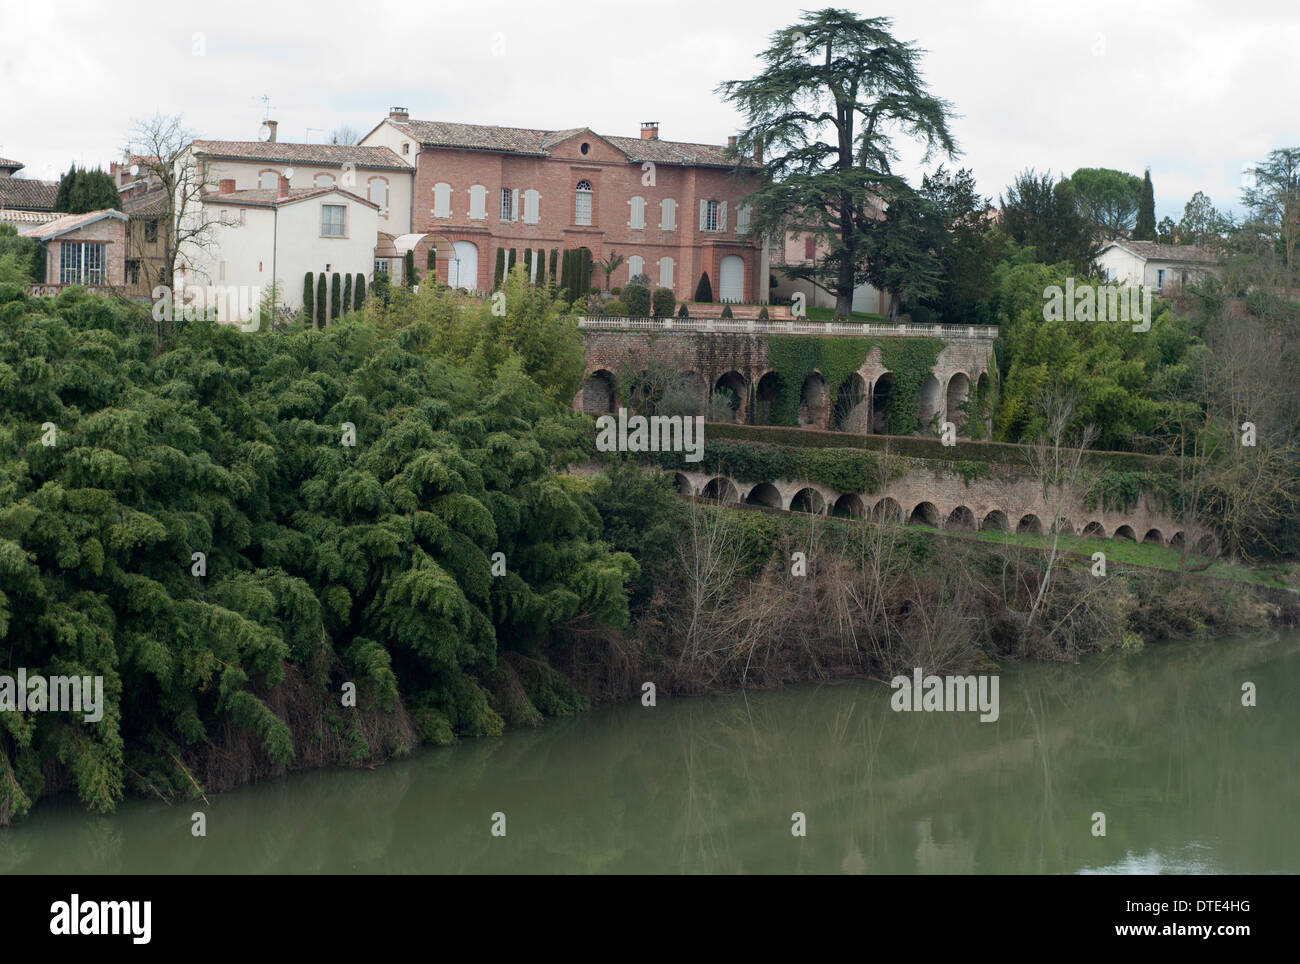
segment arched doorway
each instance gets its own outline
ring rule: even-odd
[[[798,414],[798,425],[809,425],[826,429],[829,415],[829,398],[825,380],[818,372],[811,372],[804,380],[801,390],[801,402]]]
[[[871,426],[870,431],[874,434],[889,434],[889,402],[893,386],[893,375],[889,372],[884,372],[877,378],[873,387],[871,405]]]
[[[726,302],[738,303],[744,300],[744,263],[742,258],[736,255],[728,255],[722,259],[720,267],[719,301]]]
[[[453,248],[453,256],[448,263],[448,285],[454,289],[463,288],[472,291],[478,290],[478,248],[472,241],[455,241]]]
[[[779,395],[781,382],[780,377],[775,371],[769,371],[760,378],[756,387],[756,403],[753,422],[758,425],[772,425],[772,408]]]
[[[817,490],[810,488],[804,488],[795,493],[790,503],[790,511],[817,514],[822,514],[825,510],[825,501]]]
[[[940,385],[934,374],[930,372],[923,383],[918,398],[917,412],[919,433],[923,435],[930,435],[937,426],[933,424],[935,417],[939,412],[940,398]]]
[[[832,415],[832,428],[838,431],[863,433],[867,430],[866,419],[866,406],[861,405],[865,397],[865,384],[860,374],[855,372],[847,376],[841,384],[837,392],[836,402]]]
[[[946,390],[946,419],[954,424],[959,434],[965,434],[964,429],[967,418],[966,414],[962,407],[969,397],[970,381],[966,373],[958,372],[951,376]]]
[[[616,396],[613,374],[606,370],[600,370],[590,374],[585,380],[583,386],[581,408],[584,413],[593,414],[608,414],[615,411]]]

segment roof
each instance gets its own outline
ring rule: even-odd
[[[167,191],[165,187],[156,186],[140,194],[122,198],[124,212],[134,218],[145,218],[165,216],[168,210],[167,197]]]
[[[1154,260],[1189,263],[1212,264],[1221,260],[1210,248],[1202,246],[1165,244],[1147,241],[1137,241],[1126,239],[1117,239],[1103,246],[1102,251],[1112,246],[1119,247],[1144,260]]]
[[[58,190],[58,182],[15,177],[0,177],[0,208],[14,208],[38,211],[49,211],[53,209]]]
[[[411,166],[403,161],[389,147],[321,144],[307,144],[283,142],[195,140],[192,145],[196,154],[215,158],[336,167],[351,164],[356,167],[410,170]]]
[[[0,208],[0,222],[15,224],[44,224],[64,216],[58,213],[43,211],[31,211]]]
[[[24,167],[25,165],[19,161],[0,157],[0,168],[10,169],[15,171]]]
[[[387,122],[407,131],[425,147],[440,147],[492,151],[526,156],[549,157],[553,147],[589,129],[583,127],[561,130],[545,130],[418,120],[399,121],[390,118]],[[649,161],[661,164],[734,168],[737,163],[754,164],[752,160],[736,156],[723,146],[661,140],[656,138],[631,138],[592,134],[612,145],[634,163]]]
[[[240,190],[222,194],[208,194],[202,199],[205,204],[217,206],[224,204],[240,206],[277,207],[302,201],[332,193],[336,193],[357,202],[379,210],[379,206],[365,198],[331,185],[332,186],[291,189],[283,197],[277,188]]]
[[[21,234],[39,241],[46,241],[105,219],[110,218],[125,221],[129,220],[127,215],[111,208],[80,214],[65,214],[43,225],[22,230]]]

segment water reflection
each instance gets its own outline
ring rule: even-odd
[[[335,770],[302,774],[211,797],[206,840],[189,836],[191,806],[134,800],[109,817],[85,814],[73,800],[48,801],[16,827],[0,831],[0,872],[118,873],[513,872],[1151,873],[1300,871],[1300,847],[1292,818],[1300,782],[1294,740],[1299,720],[1300,633],[1281,637],[1155,646],[1138,655],[1098,658],[1080,665],[1036,665],[1009,669],[1002,675],[1000,720],[981,724],[976,714],[893,713],[887,687],[866,681],[660,702],[658,708],[614,707],[491,740],[426,751],[372,771]],[[1259,686],[1259,707],[1241,708],[1240,685],[1248,679]],[[490,836],[491,814],[506,813],[507,837]],[[807,838],[791,836],[791,814],[806,814]],[[1107,837],[1092,837],[1092,813],[1106,813]]]

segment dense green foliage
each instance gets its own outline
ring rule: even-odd
[[[99,168],[89,170],[72,165],[60,180],[53,209],[55,212],[77,214],[107,209],[122,210],[120,195],[112,176]]]
[[[42,282],[44,273],[44,251],[41,245],[33,239],[21,236],[13,225],[6,223],[0,223],[0,283],[29,284]]]
[[[506,349],[486,378],[440,355],[438,323],[383,327],[346,319],[326,329],[253,336],[207,322],[195,322],[159,353],[146,312],[71,288],[55,299],[34,299],[0,286],[0,672],[102,674],[108,707],[98,725],[59,713],[0,713],[0,814],[22,813],[39,794],[50,768],[62,768],[88,807],[109,810],[128,787],[190,791],[181,759],[218,739],[226,726],[249,733],[267,758],[284,764],[295,754],[295,734],[272,708],[277,685],[291,665],[325,701],[353,680],[364,704],[383,711],[401,699],[422,739],[445,742],[459,734],[498,733],[503,723],[480,683],[506,648],[529,654],[558,626],[576,618],[622,624],[627,618],[625,583],[638,573],[634,561],[599,542],[600,518],[576,480],[554,474],[554,456],[590,447],[590,422],[557,406],[524,372],[528,362]],[[195,575],[195,552],[206,554],[206,574]],[[496,552],[503,553],[504,576],[490,572]]]
[[[1132,236],[1134,240],[1156,241],[1156,231],[1155,208],[1153,187],[1149,167],[1145,172],[1139,195],[1139,201],[1135,224]]]
[[[645,285],[630,283],[622,289],[621,298],[627,305],[628,314],[634,317],[645,317],[651,314],[651,293]]]
[[[879,347],[883,365],[894,375],[887,405],[887,423],[890,434],[903,435],[916,431],[919,393],[944,344],[937,338],[820,338],[805,336],[770,336],[766,340],[769,361],[778,378],[777,395],[771,406],[770,419],[774,425],[796,426],[805,379],[815,371],[820,372],[831,398],[835,399],[845,379],[860,368],[873,348]]]
[[[672,318],[676,306],[675,297],[671,288],[657,287],[653,293],[653,313],[655,317],[665,318]]]
[[[646,453],[644,458],[664,468],[685,469],[723,474],[742,482],[771,482],[782,479],[815,482],[839,492],[863,493],[876,491],[881,483],[878,457],[859,449],[847,448],[818,448],[733,441],[713,438],[711,433],[706,439],[703,461],[687,464],[682,453]]]
[[[323,272],[318,275],[315,311],[315,323],[317,328],[323,328],[327,325],[328,305],[328,295],[326,274]]]
[[[315,286],[313,272],[306,272],[304,277],[303,294],[303,314],[306,319],[313,319],[315,315],[314,302],[314,298]]]

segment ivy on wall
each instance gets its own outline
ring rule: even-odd
[[[820,484],[838,492],[866,493],[877,491],[881,485],[879,461],[873,454],[853,449],[803,448],[706,439],[702,462],[685,462],[684,453],[642,453],[643,459],[667,469],[714,473],[726,475],[740,482],[758,483],[778,480],[795,480]]]
[[[820,372],[832,402],[837,398],[840,387],[849,376],[859,370],[874,346],[880,348],[882,365],[891,372],[893,381],[886,405],[886,422],[889,435],[906,435],[917,429],[919,393],[944,345],[938,338],[823,338],[812,336],[768,336],[765,340],[769,362],[777,375],[777,393],[767,414],[772,424],[796,427],[805,379],[815,371]]]

